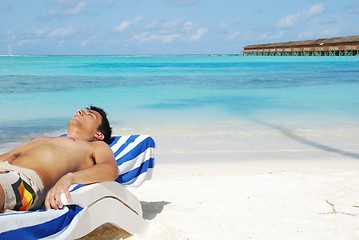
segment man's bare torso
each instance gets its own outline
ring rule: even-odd
[[[59,178],[69,172],[73,172],[88,168],[95,164],[94,155],[94,146],[98,142],[89,142],[71,137],[58,137],[54,138],[48,137],[41,137],[39,138],[35,138],[15,149],[2,161],[7,161],[13,165],[30,169],[35,170],[40,176],[46,189],[48,190],[56,183]]]

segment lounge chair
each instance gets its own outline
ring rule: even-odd
[[[70,187],[71,197],[71,202],[61,210],[42,210],[23,212],[11,212],[0,214],[0,239],[74,239],[84,236],[103,224],[110,223],[134,235],[140,235],[145,232],[148,224],[142,217],[142,210],[139,200],[125,187],[137,187],[147,180],[151,178],[154,165],[154,154],[155,142],[150,136],[140,135],[131,135],[114,137],[110,146],[113,151],[119,166],[119,177],[113,182],[107,182],[85,185],[74,185]]]

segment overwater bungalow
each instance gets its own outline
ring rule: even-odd
[[[244,47],[243,51],[243,55],[266,56],[353,56],[359,54],[359,36],[349,36],[345,37],[326,38],[313,40],[297,41],[274,43],[263,44],[249,45]]]

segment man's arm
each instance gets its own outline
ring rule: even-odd
[[[88,184],[97,182],[110,181],[115,180],[118,176],[118,166],[114,158],[113,153],[106,143],[102,142],[94,142],[94,153],[95,165],[92,166],[86,169],[83,169],[75,172],[71,172],[65,175],[61,178],[59,180],[48,193],[45,202],[46,209],[54,208],[55,209],[61,209],[63,206],[61,200],[61,194],[64,192],[69,202],[70,200],[70,194],[68,188],[73,184]]]

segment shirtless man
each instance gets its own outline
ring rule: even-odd
[[[118,176],[118,167],[113,154],[110,148],[104,141],[108,142],[111,137],[111,128],[108,122],[105,112],[100,108],[92,106],[84,110],[78,110],[68,124],[66,137],[44,137],[34,138],[13,150],[0,155],[0,213],[6,209],[19,210],[32,210],[39,209],[45,200],[45,205],[46,209],[60,209],[63,207],[60,196],[63,192],[70,201],[70,195],[68,188],[73,184],[85,184],[106,181],[114,181]]]

